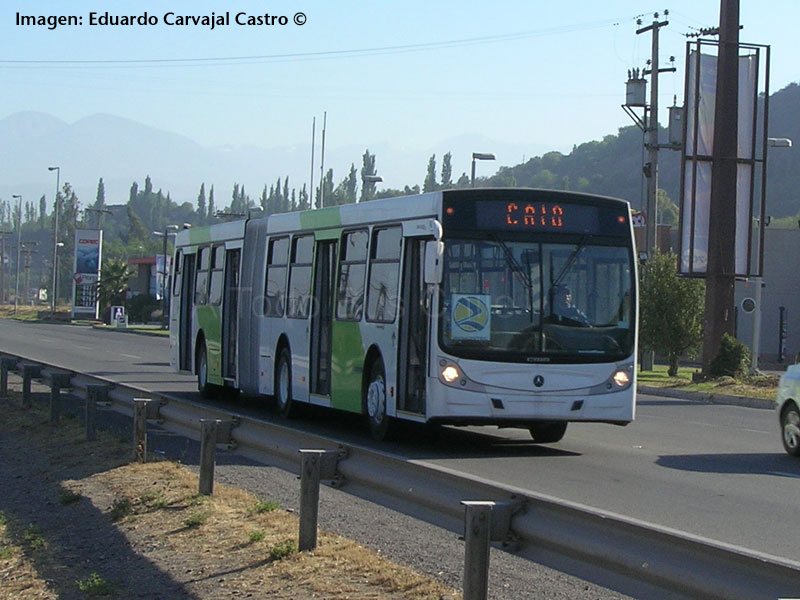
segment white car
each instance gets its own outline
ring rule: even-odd
[[[789,367],[784,375],[780,377],[777,396],[777,408],[782,434],[783,445],[787,453],[793,456],[800,456],[800,364],[796,364]]]

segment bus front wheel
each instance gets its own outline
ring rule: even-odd
[[[378,441],[382,441],[388,437],[390,422],[390,418],[387,413],[387,401],[384,366],[380,360],[374,360],[371,366],[370,371],[369,381],[365,391],[365,405],[369,428],[372,438]]]
[[[275,376],[275,395],[276,407],[280,415],[287,418],[294,415],[291,384],[291,357],[288,348],[285,347],[280,350]]]
[[[551,421],[553,422],[538,422],[529,424],[529,431],[532,438],[535,443],[554,443],[559,441],[564,437],[567,427],[567,422]]]

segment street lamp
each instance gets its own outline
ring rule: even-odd
[[[21,249],[21,235],[22,213],[22,195],[12,195],[12,198],[19,198],[18,228],[17,260],[16,266],[15,289],[14,314],[16,317],[18,308],[19,284]]]
[[[471,176],[471,187],[475,187],[475,176],[476,160],[495,160],[495,155],[491,153],[472,153]]]
[[[755,313],[753,321],[753,339],[752,337],[750,372],[752,374],[758,374],[758,363],[760,348],[760,333],[762,314],[762,287],[763,273],[758,276],[753,278],[755,287],[754,293],[755,297]],[[792,140],[788,138],[773,138],[767,138],[767,147],[784,148],[792,148]],[[769,221],[765,220],[759,225],[760,235],[764,233],[763,225],[766,225]],[[765,214],[760,217],[765,219]]]
[[[168,292],[167,285],[168,274],[167,245],[169,235],[177,235],[178,225],[166,225],[163,233],[154,231],[153,234],[159,236],[163,236],[163,265],[161,273],[162,278],[161,282],[162,304],[162,329],[166,329],[168,308],[167,303]]]
[[[362,186],[365,190],[364,196],[364,200],[369,200],[369,193],[366,188],[368,184],[373,190],[376,183],[379,183],[383,181],[382,177],[377,175],[362,175]]]
[[[59,211],[58,202],[60,182],[60,166],[47,167],[49,171],[57,171],[57,177],[56,191],[54,199],[54,206],[53,210],[54,214],[53,254],[53,266],[51,292],[52,292],[51,307],[51,318],[55,317],[57,297],[57,263],[58,235],[58,227]]]

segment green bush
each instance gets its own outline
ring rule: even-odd
[[[747,346],[733,337],[726,333],[723,336],[718,353],[709,366],[709,374],[713,377],[717,377],[728,376],[736,378],[740,378],[748,373],[750,364],[750,354]]]
[[[146,323],[152,320],[151,317],[152,313],[161,309],[161,304],[154,296],[147,294],[140,294],[130,298],[127,302],[127,310],[129,323]]]

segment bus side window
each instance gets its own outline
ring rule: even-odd
[[[308,235],[304,236],[296,236],[292,242],[292,248],[289,280],[287,317],[306,319],[309,315],[310,309],[312,262],[313,236]]]
[[[208,274],[210,262],[210,247],[205,247],[198,250],[198,266],[195,283],[195,296],[194,300],[196,305],[204,305],[208,303]]]
[[[396,316],[402,235],[401,227],[393,227],[382,229],[374,229],[370,254],[369,277],[369,282],[367,290],[367,305],[366,320],[371,321],[389,323],[393,322]]]
[[[181,287],[183,267],[183,251],[178,249],[175,259],[173,282],[173,296],[179,296],[181,292]]]
[[[225,246],[220,244],[213,247],[210,257],[211,261],[210,270],[211,268],[210,281],[209,303],[213,305],[220,305],[222,301],[223,277],[223,271],[225,251]]]
[[[347,232],[343,235],[340,266],[336,318],[342,320],[360,320],[363,312],[364,290],[366,274],[367,249],[369,236],[368,230],[360,230]]]
[[[267,267],[265,283],[264,315],[272,317],[283,317],[286,299],[286,283],[289,241],[288,237],[269,240],[268,251]]]

